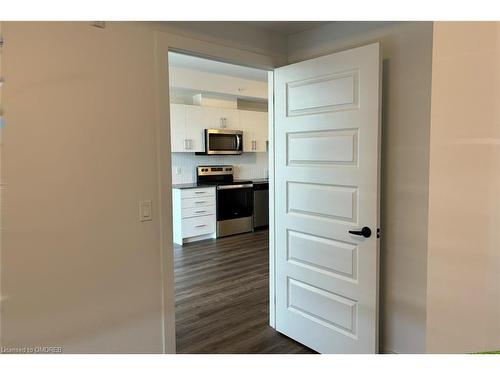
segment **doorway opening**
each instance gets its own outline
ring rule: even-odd
[[[268,71],[224,63],[169,51],[169,73],[172,179],[175,296],[177,353],[307,353],[312,351],[274,330],[269,324],[269,149]]]

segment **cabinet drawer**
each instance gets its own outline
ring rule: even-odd
[[[185,238],[203,235],[208,234],[215,232],[215,224],[216,222],[215,215],[208,215],[204,216],[182,219],[182,237]]]
[[[190,198],[182,199],[181,202],[182,208],[183,210],[187,208],[193,208],[209,206],[214,206],[215,204],[215,196],[209,196],[207,197],[202,197]]]
[[[211,205],[213,206],[194,207],[190,208],[183,208],[182,211],[182,219],[186,218],[202,216],[209,215],[214,215],[216,211],[215,210],[215,206]]]
[[[213,188],[196,188],[192,189],[183,189],[181,192],[181,198],[185,199],[186,198],[204,197],[209,196],[214,196],[215,194],[215,189]]]

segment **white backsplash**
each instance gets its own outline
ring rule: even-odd
[[[232,165],[236,167],[234,173],[236,179],[247,179],[268,178],[268,153],[260,152],[258,153],[244,153],[240,155],[214,155],[210,156],[204,155],[196,155],[193,153],[172,153],[172,184],[191,183],[196,181],[196,167],[200,165]],[[180,174],[177,174],[177,168],[180,168]]]

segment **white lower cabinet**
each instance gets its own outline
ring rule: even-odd
[[[213,215],[206,216],[194,217],[182,219],[182,235],[183,239],[198,236],[209,234],[215,232],[215,222],[213,219]]]
[[[209,187],[205,188],[181,189],[173,188],[173,230],[174,242],[180,245],[189,242],[216,237],[216,214],[215,187]]]
[[[195,217],[203,215],[214,215],[216,214],[215,209],[215,205],[210,206],[199,207],[183,208],[182,211],[182,217],[183,219]]]

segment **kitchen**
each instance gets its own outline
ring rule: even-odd
[[[268,71],[208,60],[197,57],[170,52],[169,57],[173,222],[174,262],[176,286],[176,313],[177,351],[181,353],[228,352],[249,351],[247,346],[238,349],[238,345],[245,340],[245,335],[256,342],[256,351],[309,352],[305,347],[275,332],[268,326],[269,276],[269,176]],[[214,330],[221,330],[225,332],[220,342],[209,342],[216,337],[208,333]],[[214,311],[214,301],[219,308]]]
[[[268,226],[268,198],[263,192],[268,192],[268,133],[267,98],[267,71],[237,66],[171,52],[169,56],[171,115],[171,134],[174,228],[174,242],[179,245],[190,242],[248,232]],[[237,90],[231,92],[233,85]]]

